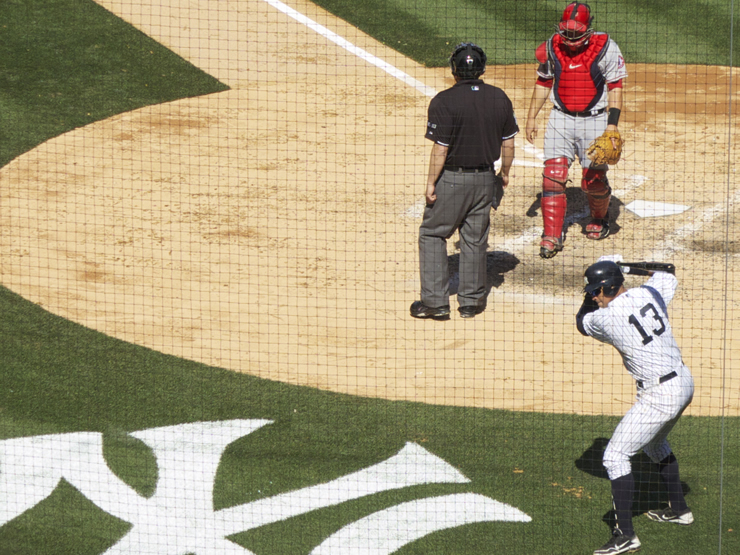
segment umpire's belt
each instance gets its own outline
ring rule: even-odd
[[[491,166],[483,166],[471,168],[445,165],[444,170],[457,173],[483,173],[487,172],[492,171]]]
[[[677,371],[673,371],[659,378],[648,380],[638,380],[636,381],[638,389],[644,389],[658,385],[677,377]]]
[[[607,111],[607,107],[596,110],[574,112],[563,109],[557,106],[554,106],[554,109],[572,117],[590,117],[594,116],[599,115]]]

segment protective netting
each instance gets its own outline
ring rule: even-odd
[[[623,57],[611,54],[628,76],[612,81],[595,58],[536,59],[537,48],[554,34],[567,2],[326,1],[182,0],[14,0],[5,3],[0,186],[0,553],[296,553],[587,553],[604,543],[619,521],[611,510],[614,495],[634,499],[628,509],[646,552],[728,553],[740,550],[740,360],[736,271],[740,260],[737,168],[737,12],[733,0],[644,2],[605,0],[590,5],[595,33],[607,33]],[[458,309],[469,261],[465,231],[445,237],[449,318],[413,318],[408,307],[421,299],[419,233],[428,208],[425,196],[433,142],[425,139],[432,98],[455,85],[447,60],[456,43],[477,43],[488,56],[483,82],[505,91],[518,121],[513,164],[500,207],[491,212],[478,314],[464,319]],[[679,287],[666,309],[648,300],[623,327],[640,342],[611,338],[624,352],[580,333],[576,325],[587,267],[606,255],[674,264]],[[604,126],[608,114],[551,114],[551,98],[529,119],[531,101],[555,79],[555,96],[572,106],[604,89],[612,108],[618,90],[623,158],[582,188],[586,161],[572,155],[558,184],[543,175],[546,161],[568,152],[563,124]],[[661,383],[661,400],[616,428],[636,400],[636,384],[622,363],[668,336],[672,332],[681,353],[671,359],[678,376]],[[683,496],[696,520],[690,527],[652,523],[650,513],[681,502]],[[550,258],[539,256],[549,214],[561,219],[563,249]],[[595,196],[609,192],[606,239],[588,238]],[[655,376],[665,352],[657,351],[636,377]],[[683,401],[689,369],[695,384],[694,398],[677,421]],[[681,466],[679,479],[661,435],[675,424],[667,438]],[[625,288],[639,288],[649,277],[626,274]],[[590,70],[567,82],[580,63]]]

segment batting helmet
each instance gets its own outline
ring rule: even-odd
[[[457,46],[451,55],[449,60],[452,74],[463,79],[476,79],[485,72],[487,58],[482,48],[473,43],[464,42]]]
[[[600,288],[606,297],[614,297],[624,282],[624,277],[622,271],[616,263],[611,261],[600,261],[590,266],[585,273],[585,283],[584,292],[590,295],[597,295]]]
[[[591,14],[591,9],[588,4],[577,2],[572,2],[565,8],[558,26],[558,32],[566,46],[576,49],[581,47],[587,42],[593,32],[591,25],[593,18]]]

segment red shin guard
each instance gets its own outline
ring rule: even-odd
[[[563,157],[546,160],[543,175],[543,192],[541,201],[544,229],[544,237],[549,237],[561,240],[562,232],[567,205],[565,191],[568,180],[569,160]]]
[[[549,196],[543,195],[541,201],[544,229],[544,236],[561,239],[567,205],[567,199],[565,194]]]
[[[611,190],[604,170],[594,170],[589,168],[583,170],[583,174],[581,186],[582,190],[586,193],[591,215],[594,220],[599,220],[606,219],[611,196]]]

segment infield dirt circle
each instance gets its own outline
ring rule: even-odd
[[[579,335],[574,326],[584,268],[604,254],[621,253],[625,259],[674,262],[682,286],[671,306],[672,322],[685,359],[697,379],[697,392],[689,415],[739,414],[738,295],[732,293],[740,248],[736,235],[740,195],[726,145],[739,140],[728,114],[740,106],[727,68],[706,66],[649,66],[629,63],[621,130],[626,139],[626,156],[609,174],[614,193],[610,213],[614,233],[602,242],[587,241],[580,228],[588,221],[575,163],[569,197],[567,248],[551,261],[538,257],[541,140],[533,149],[517,137],[517,161],[501,207],[494,216],[489,244],[489,308],[473,320],[417,321],[408,316],[408,305],[419,297],[417,240],[430,144],[423,138],[429,97],[261,0],[184,2],[160,0],[132,8],[130,2],[100,0],[101,4],[230,87],[227,92],[150,107],[117,116],[55,138],[12,162],[0,171],[0,256],[2,284],[56,314],[112,336],[170,354],[261,377],[357,395],[444,404],[550,412],[623,414],[634,398],[634,386],[614,350]],[[292,0],[291,8],[438,92],[452,84],[448,70],[423,68],[310,3]],[[536,68],[529,66],[488,67],[485,80],[507,91],[523,126]],[[665,217],[639,217],[624,206],[635,200],[686,206],[686,211]],[[268,68],[253,63],[264,59],[266,42],[278,60]],[[458,254],[455,237],[448,245],[454,271]]]

